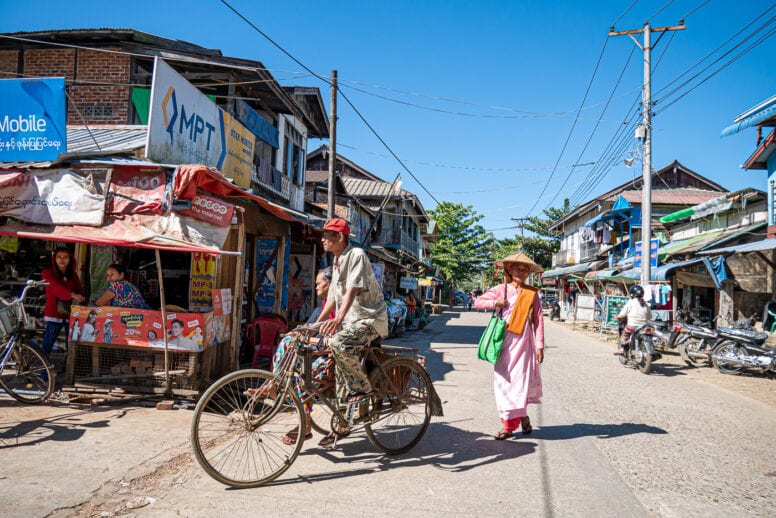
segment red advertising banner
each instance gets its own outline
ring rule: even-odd
[[[117,168],[112,172],[107,208],[107,213],[118,214],[160,213],[166,185],[166,174],[162,172],[151,173],[130,169],[123,169]]]
[[[166,314],[167,320],[166,326],[162,324],[162,313],[158,311],[106,306],[100,307],[73,306],[70,318],[70,338],[72,342],[83,342],[101,344],[114,344],[127,345],[157,349],[164,349],[164,333],[167,333],[168,349],[176,351],[199,352],[224,340],[218,338],[224,335],[223,324],[214,320],[213,313],[184,313],[174,312]]]
[[[178,211],[179,213],[199,219],[221,227],[230,226],[235,206],[216,198],[199,193],[197,193],[191,203],[191,208],[189,209]]]

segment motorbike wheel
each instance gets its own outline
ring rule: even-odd
[[[710,365],[708,357],[704,358],[695,357],[694,355],[704,352],[708,355],[709,351],[709,347],[705,340],[706,339],[689,339],[679,343],[678,348],[680,355],[686,364],[692,367],[705,367]]]
[[[714,350],[714,354],[730,356],[742,356],[746,354],[743,348],[731,340],[725,340],[717,345]],[[721,373],[728,374],[737,374],[743,369],[739,366],[733,365],[717,359],[713,359],[713,364]]]
[[[629,351],[626,350],[622,355],[618,355],[618,358],[619,360],[622,365],[627,365],[627,364],[629,357]]]
[[[639,371],[644,374],[649,374],[652,369],[652,356],[647,349],[642,340],[639,340],[638,343],[639,352],[641,356],[638,366]]]

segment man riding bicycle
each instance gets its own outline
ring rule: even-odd
[[[341,218],[332,218],[323,227],[322,244],[325,252],[332,252],[334,256],[333,273],[326,304],[322,310],[318,322],[325,322],[320,330],[335,359],[335,374],[338,398],[345,403],[355,403],[371,395],[372,388],[366,373],[361,369],[360,358],[362,350],[376,338],[388,336],[388,323],[386,307],[381,289],[378,285],[369,260],[364,250],[349,244],[350,226]],[[327,321],[327,316],[336,308],[336,317]]]

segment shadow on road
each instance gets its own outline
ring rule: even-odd
[[[578,423],[573,424],[536,427],[531,436],[538,439],[549,440],[565,440],[586,437],[595,437],[601,439],[607,439],[624,436],[644,433],[651,434],[667,434],[668,432],[664,429],[640,423],[600,424]]]
[[[104,428],[110,426],[110,419],[88,420],[93,414],[108,411],[112,412],[111,419],[120,418],[126,412],[122,412],[117,415],[115,409],[102,408],[85,411],[73,412],[49,418],[32,419],[27,421],[8,423],[0,422],[0,450],[8,448],[24,446],[32,446],[47,441],[57,441],[61,442],[74,441],[80,439],[88,429]]]
[[[342,479],[388,470],[430,465],[438,469],[450,472],[463,472],[490,464],[514,459],[536,452],[536,443],[524,440],[495,441],[490,434],[463,430],[442,422],[431,423],[421,442],[409,452],[401,455],[389,456],[377,451],[362,431],[351,438],[343,439],[335,450],[325,450],[315,445],[304,449],[301,455],[319,455],[326,458],[334,464],[342,466],[341,470],[316,474],[305,474],[293,479],[276,481],[267,485],[282,485]]]

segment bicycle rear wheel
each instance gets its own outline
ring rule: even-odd
[[[380,450],[389,454],[398,454],[408,451],[418,443],[424,434],[429,424],[431,416],[430,407],[430,389],[431,381],[425,370],[412,359],[401,357],[394,357],[384,362],[380,368],[374,370],[370,380],[373,388],[372,411],[375,420],[365,426],[370,441]]]
[[[285,434],[292,430],[305,430],[302,406],[296,395],[290,391],[274,397],[260,395],[262,388],[266,389],[275,382],[276,378],[272,373],[260,370],[243,370],[226,375],[205,391],[195,408],[191,428],[191,441],[197,461],[211,477],[228,486],[239,488],[257,487],[270,482],[287,470],[299,454],[304,440],[304,433],[297,433],[293,441]]]
[[[46,354],[36,346],[24,343],[18,343],[2,371],[0,378],[0,387],[13,398],[23,403],[30,404],[37,404],[46,401],[54,391],[56,372]]]

